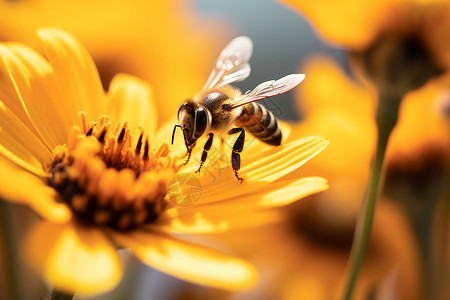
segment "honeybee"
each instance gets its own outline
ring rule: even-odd
[[[231,87],[230,83],[242,81],[248,77],[251,71],[249,63],[253,48],[252,42],[248,37],[242,36],[234,39],[222,50],[212,71],[203,89],[192,98],[186,100],[178,110],[178,124],[174,126],[172,137],[172,145],[174,140],[174,136],[177,128],[182,130],[187,151],[187,164],[197,140],[205,134],[209,136],[204,146],[199,168],[196,172],[200,172],[213,142],[214,135],[222,136],[224,134],[239,134],[233,146],[231,157],[232,167],[236,177],[242,184],[243,180],[238,174],[241,165],[240,154],[244,146],[245,130],[261,141],[271,145],[277,146],[281,144],[282,132],[274,115],[266,108],[255,101],[275,96],[290,90],[304,80],[305,74],[294,74],[288,75],[278,80],[272,80],[261,83],[254,89],[243,94],[238,89]]]

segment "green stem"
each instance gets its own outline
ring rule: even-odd
[[[361,268],[364,260],[370,237],[377,199],[382,182],[382,169],[387,145],[391,132],[397,121],[398,110],[401,98],[399,97],[391,97],[381,94],[376,117],[376,122],[378,133],[378,138],[375,156],[372,167],[366,196],[362,204],[361,211],[357,221],[354,238],[351,249],[349,265],[349,273],[345,287],[343,299],[348,300],[352,298],[353,291]]]
[[[62,292],[58,292],[60,291],[53,290],[52,293],[51,298],[49,299],[54,300],[72,300],[74,295],[74,293],[69,294]]]

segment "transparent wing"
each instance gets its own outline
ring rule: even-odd
[[[304,74],[290,74],[278,80],[271,80],[260,84],[253,90],[248,92],[240,98],[235,99],[230,104],[232,109],[252,102],[266,98],[272,97],[286,92],[290,90],[296,86],[304,80],[305,76]]]
[[[253,45],[252,41],[247,36],[241,36],[234,39],[223,49],[218,58],[216,64],[211,73],[203,89],[204,90],[220,87],[230,83],[245,80],[250,74],[251,69],[248,63],[252,55]]]

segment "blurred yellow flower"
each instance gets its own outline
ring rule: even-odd
[[[30,205],[43,219],[29,233],[24,248],[27,259],[56,290],[89,295],[104,292],[114,287],[122,277],[123,269],[115,247],[127,248],[144,263],[183,280],[224,289],[242,289],[250,286],[256,281],[256,272],[249,263],[204,246],[174,237],[172,234],[190,235],[219,232],[246,227],[279,219],[278,211],[266,209],[286,205],[310,194],[327,189],[327,182],[321,177],[308,177],[284,180],[284,176],[302,165],[327,146],[327,140],[317,137],[298,139],[277,148],[265,147],[258,142],[250,143],[242,158],[244,165],[241,171],[247,182],[240,185],[229,168],[229,162],[222,165],[220,155],[211,158],[209,165],[205,165],[206,175],[189,180],[198,166],[191,164],[181,172],[181,163],[175,154],[184,152],[184,145],[180,142],[170,150],[165,141],[170,139],[174,120],[156,132],[157,117],[151,87],[143,81],[128,75],[117,75],[112,81],[109,91],[105,94],[92,59],[86,50],[71,35],[56,29],[40,29],[38,34],[47,58],[19,43],[5,43],[0,45],[0,130],[0,197],[13,202]],[[197,151],[192,157],[200,157]]]
[[[293,132],[299,135],[321,134],[334,142],[318,157],[302,169],[303,175],[319,174],[326,176],[330,184],[330,190],[311,196],[311,200],[304,201],[297,211],[297,217],[303,228],[316,238],[342,243],[350,241],[361,202],[364,196],[371,158],[373,154],[376,135],[374,115],[376,104],[376,96],[375,91],[352,80],[341,70],[336,63],[325,57],[317,57],[308,62],[301,71],[309,75],[299,93],[297,104],[299,112],[305,115],[305,119],[298,125],[293,125]],[[399,113],[399,121],[393,131],[386,154],[386,168],[387,176],[382,193],[385,197],[405,205],[406,211],[421,209],[421,214],[426,206],[433,205],[432,196],[439,193],[440,186],[445,185],[442,181],[443,169],[450,153],[450,137],[446,118],[435,103],[443,93],[447,93],[449,80],[447,76],[441,76],[415,91],[408,93],[403,100]],[[362,280],[356,287],[356,294],[364,283],[365,277],[363,268]],[[422,258],[416,255],[417,262],[411,261],[412,266],[419,264]],[[402,251],[416,251],[414,246],[408,243],[413,249],[408,250],[406,246]],[[389,226],[382,230],[389,232]],[[388,205],[381,202],[382,207]],[[323,90],[323,86],[330,87]],[[338,161],[335,156],[340,156]]]
[[[411,169],[416,165],[424,162],[419,157],[427,154],[438,155],[443,160],[448,159],[448,153],[450,153],[450,137],[447,123],[449,118],[444,114],[439,107],[439,98],[448,93],[450,86],[450,76],[447,74],[431,81],[421,89],[408,93],[403,100],[399,116],[398,123],[392,134],[390,143],[387,154],[388,165],[400,163],[408,164]]]
[[[254,299],[265,297],[269,298],[286,300],[301,299],[321,300],[340,299],[347,269],[347,262],[351,244],[351,236],[333,236],[333,232],[326,235],[316,231],[313,224],[303,218],[305,214],[298,214],[301,204],[296,207],[290,207],[285,210],[291,221],[277,226],[264,227],[264,231],[253,232],[255,251],[247,257],[258,269],[262,278],[266,280],[250,292]],[[375,220],[367,257],[361,271],[358,283],[355,290],[354,299],[366,299],[375,294],[382,299],[421,299],[421,294],[423,290],[421,274],[422,270],[417,244],[407,219],[402,210],[392,203],[385,201],[380,201]],[[268,247],[260,248],[256,247],[258,241],[263,242]],[[276,262],[272,257],[277,257]]]
[[[313,224],[303,218],[306,214],[301,212],[304,203],[284,208],[286,220],[280,223],[239,232],[235,234],[220,235],[217,239],[228,239],[234,250],[254,264],[260,274],[260,282],[249,291],[237,292],[229,292],[191,287],[194,291],[189,299],[204,299],[205,293],[209,298],[220,299],[280,299],[284,300],[299,299],[324,300],[340,298],[347,269],[347,261],[351,244],[351,236],[337,236],[330,233],[326,236],[316,231]],[[366,299],[374,295],[383,299],[420,299],[423,292],[422,273],[418,247],[407,218],[402,210],[390,201],[380,201],[375,220],[367,257],[362,269],[353,299]]]
[[[307,217],[319,227],[341,229],[348,234],[353,232],[353,227],[365,190],[371,159],[375,146],[376,132],[374,116],[377,103],[375,91],[350,79],[331,59],[323,56],[311,59],[302,69],[308,76],[298,94],[297,106],[299,114],[304,115],[304,120],[293,125],[293,136],[312,135],[321,135],[333,141],[324,152],[301,170],[303,175],[321,174],[330,181],[330,189],[314,196],[315,200],[303,203],[311,209]],[[437,159],[440,165],[450,152],[450,137],[444,118],[440,114],[435,104],[437,97],[448,89],[448,78],[444,77],[431,81],[421,89],[407,94],[400,109],[399,121],[392,134],[386,156],[386,161],[389,178],[385,183],[388,190],[394,188],[396,176],[401,169],[404,174],[425,168],[427,157]]]
[[[450,5],[448,1],[400,0],[390,1],[386,0],[352,1],[345,0],[329,2],[319,1],[286,0],[285,2],[301,11],[327,39],[340,46],[346,47],[351,50],[351,57],[355,67],[370,79],[376,86],[382,100],[393,99],[399,101],[407,92],[421,87],[431,78],[450,68],[450,41],[448,37],[450,33]],[[393,106],[389,110],[396,110]]]
[[[324,230],[332,228],[335,233],[349,235],[353,233],[355,220],[358,213],[360,204],[365,192],[368,177],[371,158],[375,144],[376,130],[374,120],[375,102],[374,92],[350,80],[331,59],[324,56],[319,56],[310,59],[302,69],[308,76],[298,94],[296,105],[298,113],[303,116],[302,121],[292,125],[293,129],[293,136],[299,137],[304,134],[316,134],[328,137],[332,142],[317,158],[301,170],[302,174],[327,174],[330,184],[330,189],[316,195],[314,201],[308,201],[302,204],[309,207],[310,217],[305,216],[308,220]]]
[[[440,49],[445,56],[449,58],[450,43],[444,38],[450,29],[450,23],[448,17],[450,13],[450,6],[447,0],[375,0],[359,1],[355,0],[323,1],[281,0],[302,13],[310,20],[315,28],[328,40],[338,45],[357,50],[361,50],[367,47],[383,34],[390,34],[395,35],[408,33],[420,35],[428,42],[432,50]]]
[[[151,83],[160,117],[160,123],[171,117],[174,110],[188,95],[192,95],[201,88],[223,41],[217,32],[221,32],[223,37],[227,31],[217,20],[208,20],[197,18],[191,1],[169,0],[165,1],[127,0],[100,0],[95,1],[83,0],[39,0],[15,1],[1,0],[0,5],[1,17],[0,22],[0,40],[6,41],[13,40],[36,46],[40,45],[35,35],[36,30],[43,27],[55,27],[67,31],[83,43],[92,55],[106,86],[116,73],[125,73],[137,76]]]

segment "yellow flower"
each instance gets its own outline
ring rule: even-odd
[[[364,194],[376,137],[374,114],[376,104],[376,96],[373,90],[357,83],[346,75],[335,62],[325,57],[316,57],[308,62],[301,71],[307,73],[309,78],[298,92],[297,110],[306,116],[304,120],[293,127],[293,132],[298,135],[321,135],[333,141],[323,153],[302,169],[303,175],[320,174],[329,179],[330,189],[310,197],[309,201],[303,201],[297,209],[296,218],[302,227],[303,243],[317,243],[313,240],[325,240],[331,243],[350,243],[354,230],[354,226]],[[450,138],[445,118],[437,107],[436,102],[440,95],[448,90],[448,78],[444,76],[430,82],[423,87],[406,95],[400,108],[398,124],[393,131],[386,155],[386,171],[387,175],[376,215],[380,221],[375,220],[373,235],[379,236],[388,254],[390,245],[400,252],[383,261],[382,257],[369,258],[370,263],[362,267],[361,282],[356,285],[355,296],[357,300],[362,292],[366,293],[368,281],[386,276],[388,269],[382,266],[392,259],[390,263],[391,267],[395,266],[395,260],[405,265],[397,274],[403,283],[398,282],[397,292],[406,296],[397,298],[411,299],[407,285],[420,289],[424,283],[418,275],[421,261],[416,252],[416,246],[412,241],[410,229],[405,234],[406,238],[400,233],[391,237],[389,228],[406,226],[390,224],[397,218],[399,223],[406,222],[399,220],[405,218],[404,213],[421,207],[421,211],[414,213],[424,215],[427,206],[435,204],[427,203],[429,198],[439,193],[439,187],[445,184],[441,175],[450,151]],[[297,284],[298,290],[309,287],[318,297],[331,298],[329,294],[323,295],[321,280],[333,281],[337,290],[342,283],[333,278],[331,269],[328,273],[321,271],[327,264],[321,267],[314,263],[314,254],[318,250],[313,250],[300,261],[311,261],[311,269],[316,270],[315,275],[309,278],[302,273],[292,280],[292,289]],[[344,279],[345,262],[337,253],[317,255],[317,260],[324,261],[331,260],[335,261],[336,271],[334,275]],[[385,221],[386,207],[396,206],[382,199],[404,204],[402,213],[397,206],[390,214],[402,215],[397,217],[392,216]],[[367,265],[372,265],[375,269],[376,261],[381,265],[370,275]],[[299,294],[292,290],[291,298]],[[411,279],[415,284],[404,284]],[[402,272],[411,268],[411,272]],[[368,255],[373,255],[369,248]],[[384,238],[393,240],[388,242]],[[407,256],[409,262],[404,261]],[[325,85],[330,88],[323,89]]]
[[[450,65],[450,41],[448,37],[450,32],[450,6],[448,1],[424,1],[420,0],[394,1],[383,0],[355,1],[351,0],[335,1],[331,3],[319,1],[286,0],[286,2],[303,12],[312,23],[325,37],[338,45],[349,48],[354,66],[371,80],[376,86],[383,100],[389,99],[398,102],[408,91],[416,89],[423,85],[431,78],[449,69]]]
[[[315,159],[301,169],[302,174],[310,175],[315,174],[325,174],[330,183],[330,189],[314,196],[314,201],[309,201],[302,203],[311,214],[311,218],[307,218],[322,228],[333,228],[337,232],[347,235],[352,234],[356,217],[359,211],[359,207],[364,195],[369,172],[370,163],[375,143],[376,129],[374,120],[375,102],[374,92],[350,80],[329,57],[319,56],[310,59],[302,69],[309,76],[298,93],[296,104],[298,113],[304,116],[301,122],[292,125],[293,129],[293,137],[298,137],[304,134],[312,134],[323,135],[333,142]]]
[[[383,34],[393,34],[412,33],[415,29],[419,29],[417,35],[430,35],[430,45],[439,45],[448,50],[448,41],[438,40],[438,36],[443,37],[450,28],[447,16],[450,12],[450,7],[447,1],[437,0],[369,0],[365,1],[349,0],[343,0],[330,2],[323,1],[281,0],[305,15],[325,38],[335,44],[353,49],[360,50],[367,47]]]
[[[313,58],[300,70],[309,75],[302,88],[298,90],[297,110],[306,117],[299,123],[292,126],[293,137],[308,135],[322,135],[333,142],[315,159],[301,169],[303,175],[321,174],[329,180],[330,189],[314,196],[315,201],[308,201],[302,205],[310,207],[310,216],[317,224],[324,228],[331,226],[339,228],[345,232],[353,232],[354,222],[359,210],[360,203],[364,195],[371,159],[375,147],[376,133],[374,116],[377,103],[375,91],[350,79],[330,58],[322,56]],[[440,114],[435,104],[437,97],[447,90],[449,80],[444,76],[436,80],[431,81],[421,89],[407,94],[399,111],[399,121],[392,134],[386,155],[386,162],[388,178],[385,183],[387,191],[392,189],[398,182],[400,172],[406,176],[424,174],[428,163],[433,160],[442,167],[442,162],[450,151],[450,138],[445,120]],[[435,168],[428,171],[438,172]]]
[[[329,143],[321,137],[312,137],[296,140],[277,148],[266,147],[249,139],[242,155],[243,165],[241,173],[246,181],[240,185],[220,154],[213,156],[205,167],[206,175],[199,177],[191,176],[197,165],[192,163],[183,169],[175,153],[182,153],[184,145],[176,140],[176,145],[170,150],[165,142],[170,140],[174,119],[156,133],[157,116],[152,99],[152,89],[145,82],[127,75],[117,75],[112,81],[109,91],[105,94],[92,59],[84,48],[70,35],[55,29],[46,29],[37,31],[47,58],[22,44],[8,43],[0,45],[1,62],[0,67],[0,197],[10,201],[30,205],[43,219],[33,227],[26,240],[25,251],[28,260],[56,290],[89,295],[106,291],[118,284],[123,272],[116,248],[129,248],[134,255],[150,266],[187,281],[224,289],[244,289],[256,281],[255,270],[247,262],[201,245],[178,238],[173,234],[192,235],[226,231],[276,220],[279,216],[276,210],[266,209],[288,204],[310,194],[326,189],[328,183],[322,178],[314,177],[286,180],[282,177],[299,167],[323,149]],[[200,146],[192,157],[200,157]]]
[[[290,217],[290,222],[285,222],[277,226],[263,226],[264,230],[246,231],[239,237],[229,238],[234,241],[236,249],[245,248],[245,257],[257,267],[262,277],[260,284],[253,289],[242,293],[243,299],[248,298],[260,299],[265,298],[288,300],[299,299],[321,300],[338,299],[342,296],[342,291],[347,269],[347,262],[351,244],[351,236],[339,235],[334,230],[326,235],[322,232],[316,231],[315,224],[303,218],[308,212],[299,213],[303,204],[285,211],[286,217]],[[394,204],[387,201],[380,201],[375,219],[368,253],[355,289],[354,299],[367,299],[373,292],[382,299],[387,295],[394,299],[421,299],[422,290],[420,257],[416,241],[407,218],[402,210]],[[244,235],[252,235],[255,239],[245,242]],[[258,247],[263,242],[265,247]]]
[[[166,121],[178,108],[179,102],[198,91],[203,85],[221,45],[225,42],[217,33],[229,32],[218,21],[201,19],[196,15],[192,2],[174,0],[164,1],[128,0],[98,0],[94,2],[87,0],[40,0],[14,2],[2,0],[0,4],[2,15],[0,22],[0,40],[5,41],[12,40],[38,47],[39,43],[35,36],[36,30],[43,27],[52,26],[69,32],[84,44],[94,59],[106,87],[116,73],[127,73],[151,82],[160,117],[159,123]]]

